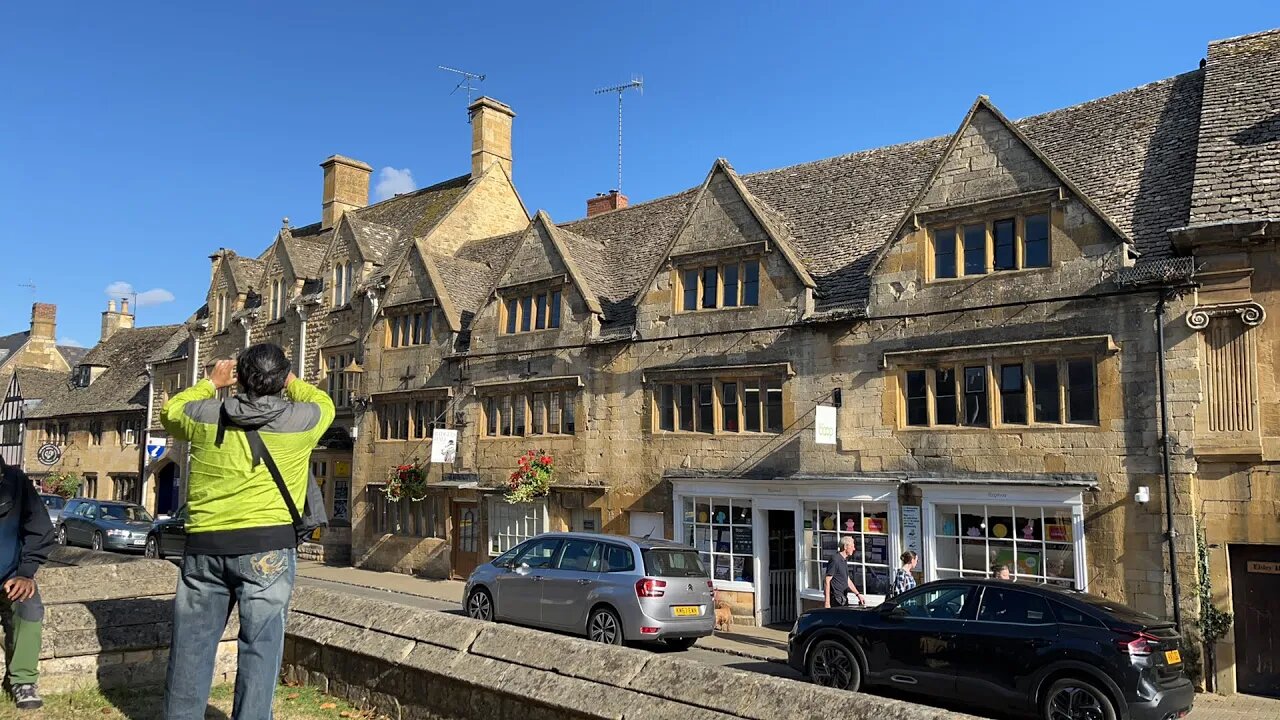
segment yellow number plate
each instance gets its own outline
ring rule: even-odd
[[[696,616],[700,615],[700,608],[697,606],[673,606],[673,615],[677,617]]]
[[[1169,665],[1179,664],[1181,662],[1180,651],[1176,650],[1165,651],[1165,656],[1166,660]]]

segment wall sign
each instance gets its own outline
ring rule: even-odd
[[[59,446],[48,443],[41,446],[37,452],[37,458],[41,464],[48,466],[56,465],[62,457],[62,451]]]
[[[837,425],[837,409],[833,406],[820,405],[815,408],[815,444],[828,445],[836,445]]]
[[[905,549],[915,552],[920,559],[917,568],[917,572],[923,572],[923,560],[921,540],[921,508],[917,506],[905,505],[901,507],[903,523],[903,545]]]
[[[1280,562],[1249,561],[1247,564],[1247,572],[1265,574],[1280,574]]]
[[[151,437],[148,442],[146,448],[147,457],[153,462],[160,460],[166,454],[169,442],[169,438],[165,437]]]

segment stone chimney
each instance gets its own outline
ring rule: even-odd
[[[612,190],[607,193],[598,193],[595,197],[587,199],[587,216],[588,218],[616,210],[628,207],[628,198],[616,190]]]
[[[102,315],[100,342],[105,342],[120,330],[134,328],[134,315],[130,313],[128,301],[122,297],[120,311],[116,310],[115,300],[108,300],[108,309]]]
[[[332,155],[320,164],[323,170],[322,229],[328,229],[334,227],[345,212],[365,207],[368,203],[369,195],[369,184],[372,167],[365,163],[339,155]]]
[[[512,172],[512,123],[515,113],[511,108],[500,102],[488,97],[479,97],[468,108],[472,129],[471,178],[477,178],[494,162],[499,162],[510,176]]]
[[[33,303],[30,330],[30,339],[56,342],[56,305],[43,303]]]

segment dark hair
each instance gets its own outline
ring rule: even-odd
[[[908,564],[918,556],[914,551],[908,550],[903,552],[900,557],[903,564]]]
[[[267,396],[278,394],[283,390],[291,365],[282,348],[272,343],[261,343],[250,346],[239,354],[236,367],[237,380],[244,393],[251,398]]]
[[[998,574],[1003,571],[1007,571],[1011,569],[1007,565],[1003,564],[997,564],[992,570],[993,574]]]

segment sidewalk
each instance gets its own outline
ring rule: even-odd
[[[460,581],[424,579],[401,574],[369,571],[346,567],[332,567],[312,562],[299,562],[298,576],[367,588],[386,590],[451,603],[461,608],[464,583]],[[700,639],[696,647],[711,651],[730,654],[758,660],[785,663],[787,658],[787,632],[780,629],[736,625],[724,632],[718,631],[712,636]],[[1195,697],[1195,708],[1186,720],[1273,720],[1280,717],[1280,699],[1246,695],[1222,696],[1202,692]]]

